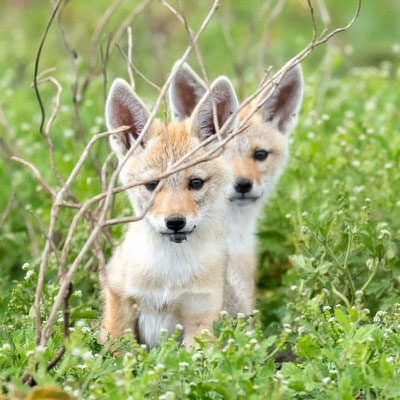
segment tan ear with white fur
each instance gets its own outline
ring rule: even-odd
[[[132,145],[142,131],[149,117],[149,112],[147,108],[141,100],[132,90],[128,83],[120,78],[116,78],[111,87],[107,98],[105,112],[107,130],[112,130],[124,125],[131,126],[129,130],[115,134],[110,137],[110,143],[112,148],[120,160],[123,157]]]
[[[238,100],[234,89],[230,81],[227,77],[222,76],[216,79],[211,86],[209,91],[205,94],[195,109],[191,118],[192,122],[192,128],[202,141],[210,136],[216,134],[216,128],[214,124],[213,107],[213,102],[216,110],[218,124],[219,130],[227,123],[229,124],[223,134],[224,137],[233,131],[237,126],[239,118],[237,115],[228,122],[229,118],[238,110],[239,106]]]
[[[300,64],[298,64],[285,74],[271,96],[265,103],[261,110],[264,121],[270,123],[283,134],[289,134],[297,124],[298,114],[301,107],[303,95],[303,76]]]
[[[186,62],[178,70],[171,83],[169,89],[169,100],[171,111],[173,121],[182,121],[187,118],[190,117],[193,111],[207,90],[205,83]]]

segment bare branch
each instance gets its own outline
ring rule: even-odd
[[[11,194],[8,201],[5,209],[1,217],[0,222],[0,233],[6,220],[11,211],[15,198],[15,189]]]

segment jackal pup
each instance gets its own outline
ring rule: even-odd
[[[129,198],[136,213],[141,214],[146,208],[153,193],[156,199],[141,221],[131,223],[123,242],[116,250],[106,268],[103,290],[105,302],[104,313],[104,326],[100,339],[104,340],[108,333],[114,338],[123,335],[126,328],[132,328],[139,341],[151,348],[157,345],[162,328],[171,336],[177,324],[183,325],[183,338],[185,345],[195,346],[194,336],[200,336],[202,329],[211,329],[213,321],[218,319],[223,302],[223,276],[226,265],[226,245],[224,237],[224,217],[229,201],[229,189],[232,184],[232,175],[228,165],[220,158],[201,163],[165,178],[159,191],[154,192],[160,182],[153,179],[200,144],[204,139],[215,134],[212,101],[216,106],[218,122],[220,128],[227,122],[227,134],[236,127],[238,118],[229,118],[238,108],[237,97],[228,78],[219,77],[204,95],[189,117],[181,122],[166,125],[155,119],[143,140],[123,166],[120,177],[123,184],[149,180],[146,184],[128,190]],[[113,135],[110,139],[111,145],[120,162],[142,131],[150,112],[124,80],[117,78],[111,86],[106,105],[106,123],[109,130],[123,125],[132,126],[129,131]],[[197,152],[195,158],[205,154],[208,147]]]
[[[255,285],[254,280],[257,258],[257,220],[281,175],[287,162],[289,151],[289,136],[296,124],[302,101],[303,87],[302,69],[298,64],[286,73],[275,90],[259,111],[255,113],[247,123],[250,127],[231,141],[227,155],[234,174],[234,182],[230,190],[230,204],[226,217],[226,227],[229,255],[226,279],[227,285],[224,307],[232,316],[239,312],[249,314],[253,310]],[[170,102],[173,120],[180,121],[188,117],[196,106],[206,91],[206,85],[187,64],[183,64],[170,86]],[[244,119],[267,93],[264,92],[240,112],[240,120]]]

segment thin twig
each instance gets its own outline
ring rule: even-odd
[[[13,204],[15,199],[15,189],[11,194],[8,201],[5,209],[1,217],[0,222],[0,233],[6,220],[12,209]]]

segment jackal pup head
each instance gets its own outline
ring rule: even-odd
[[[132,153],[121,170],[120,179],[124,185],[143,181],[147,183],[127,190],[130,200],[137,214],[142,214],[147,208],[152,196],[155,196],[152,205],[146,213],[143,220],[154,231],[173,242],[180,243],[185,240],[189,234],[208,234],[213,228],[216,218],[222,219],[228,200],[232,176],[228,166],[219,158],[197,164],[167,177],[160,182],[157,177],[188,153],[200,145],[203,140],[216,133],[213,116],[213,102],[216,106],[219,127],[227,124],[227,134],[237,127],[238,118],[230,117],[238,108],[238,102],[233,88],[228,78],[220,77],[214,82],[209,91],[205,92],[189,117],[182,122],[165,124],[158,120],[152,121],[141,142]],[[123,125],[131,126],[129,130],[110,136],[110,143],[120,162],[138,138],[149,118],[150,113],[144,104],[123,79],[116,79],[111,87],[106,104],[106,127],[111,130]],[[201,157],[210,149],[210,145],[196,152],[188,161]]]
[[[230,190],[230,201],[237,205],[245,206],[258,201],[265,201],[269,196],[282,173],[288,157],[289,149],[289,136],[296,124],[302,101],[303,89],[303,79],[301,67],[297,65],[286,73],[272,94],[260,109],[247,121],[248,129],[234,138],[231,142],[228,154],[234,175],[234,183]],[[188,65],[184,64],[178,72],[170,88],[170,100],[173,120],[181,121],[189,115],[205,93],[206,87],[204,83]],[[263,93],[240,112],[240,118],[244,119],[256,106],[261,99],[266,97],[267,93]]]

